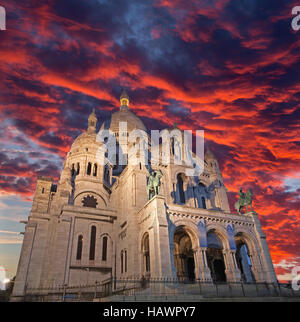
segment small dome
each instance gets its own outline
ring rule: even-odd
[[[205,159],[212,159],[216,160],[216,158],[214,154],[212,153],[210,149],[207,149],[205,155]]]
[[[76,152],[76,149],[80,148],[84,146],[85,147],[99,146],[99,144],[96,140],[97,135],[98,134],[94,133],[83,132],[75,139],[71,147],[71,152]]]

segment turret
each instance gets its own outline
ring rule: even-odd
[[[32,210],[35,212],[43,213],[47,213],[49,209],[49,206],[51,198],[51,192],[53,180],[53,178],[41,176],[37,178],[36,190],[34,195],[33,202]]]
[[[207,149],[205,155],[205,160],[207,164],[209,173],[210,173],[210,179],[211,183],[213,183],[215,187],[216,197],[215,203],[217,207],[218,207],[226,212],[230,212],[230,209],[227,194],[227,190],[225,186],[224,187],[223,179],[219,166],[217,159],[213,153],[210,149]]]
[[[95,114],[95,110],[94,108],[88,119],[88,127],[87,131],[89,134],[94,133],[96,133],[97,119],[96,115]]]

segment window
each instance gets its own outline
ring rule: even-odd
[[[105,237],[103,237],[102,246],[102,261],[106,261],[107,259],[107,243],[108,239],[105,235]]]
[[[80,163],[77,163],[77,169],[76,174],[78,175],[80,172]]]
[[[150,272],[150,260],[149,243],[149,234],[147,233],[144,238],[143,245],[142,244],[143,249],[142,250],[144,257],[144,268],[146,272]]]
[[[42,194],[44,194],[45,190],[45,188],[42,188]]]
[[[91,173],[92,164],[89,162],[87,168],[87,175],[90,175]]]
[[[185,196],[184,192],[183,183],[182,174],[178,174],[177,177],[177,185],[179,192],[179,197],[180,203],[184,204],[185,202]]]
[[[77,249],[76,260],[81,260],[82,255],[83,241],[83,237],[84,236],[80,235],[78,237]]]
[[[201,199],[202,203],[202,208],[205,209],[206,209],[206,204],[205,199],[202,195]]]
[[[89,196],[85,196],[82,200],[82,203],[84,207],[87,207],[96,208],[98,203],[96,198],[93,196],[87,195]]]
[[[97,176],[97,165],[95,162],[93,172],[93,176]]]
[[[123,249],[121,252],[121,275],[123,272]]]
[[[127,250],[124,251],[125,255],[125,274],[127,271]]]
[[[89,260],[93,260],[95,259],[95,255],[96,233],[96,228],[97,227],[93,226],[92,225],[91,230],[90,247]]]
[[[104,182],[107,184],[111,183],[110,182],[110,173],[109,169],[107,165],[105,165],[104,170]]]

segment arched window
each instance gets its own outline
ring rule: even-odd
[[[95,254],[96,238],[96,227],[94,226],[92,226],[91,229],[90,247],[89,259],[92,260],[96,259],[95,258]]]
[[[105,236],[104,235],[102,242],[102,261],[106,261],[107,259],[107,244],[108,238]]]
[[[171,153],[173,156],[175,152],[174,145],[174,137],[172,137],[171,140]]]
[[[147,233],[144,238],[142,248],[142,250],[144,258],[144,268],[146,272],[150,272],[150,260],[149,243],[149,234]]]
[[[121,252],[121,273],[123,273],[123,260],[124,262],[123,253],[123,249]]]
[[[90,175],[91,173],[92,164],[89,162],[87,168],[87,175]]]
[[[42,194],[44,194],[45,190],[44,186],[42,189]]]
[[[78,175],[80,172],[80,164],[78,161],[77,166],[76,174]]]
[[[177,185],[179,193],[179,199],[180,203],[184,204],[185,202],[185,197],[183,183],[182,174],[178,174],[177,177]]]
[[[83,237],[84,236],[80,235],[78,237],[77,249],[76,260],[81,260],[82,256],[83,241]]]
[[[93,172],[93,176],[97,176],[97,165],[95,162]]]
[[[204,197],[202,195],[201,199],[202,203],[202,208],[205,209],[206,209],[206,202]]]

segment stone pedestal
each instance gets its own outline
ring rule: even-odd
[[[258,241],[260,245],[261,249],[261,254],[260,254],[263,267],[263,269],[265,277],[265,281],[269,283],[277,283],[277,279],[270,254],[268,244],[267,246],[266,236],[263,231],[260,222],[258,218],[258,214],[256,212],[252,211],[252,212],[248,213],[252,218],[256,232]]]
[[[174,254],[170,254],[170,246],[168,224],[166,216],[165,198],[159,195],[157,195],[151,199],[148,206],[150,207],[151,215],[153,219],[153,224],[149,232],[150,236],[150,249],[151,271],[151,276],[159,278],[173,278],[173,276],[170,276],[172,271],[171,266],[171,257]]]

